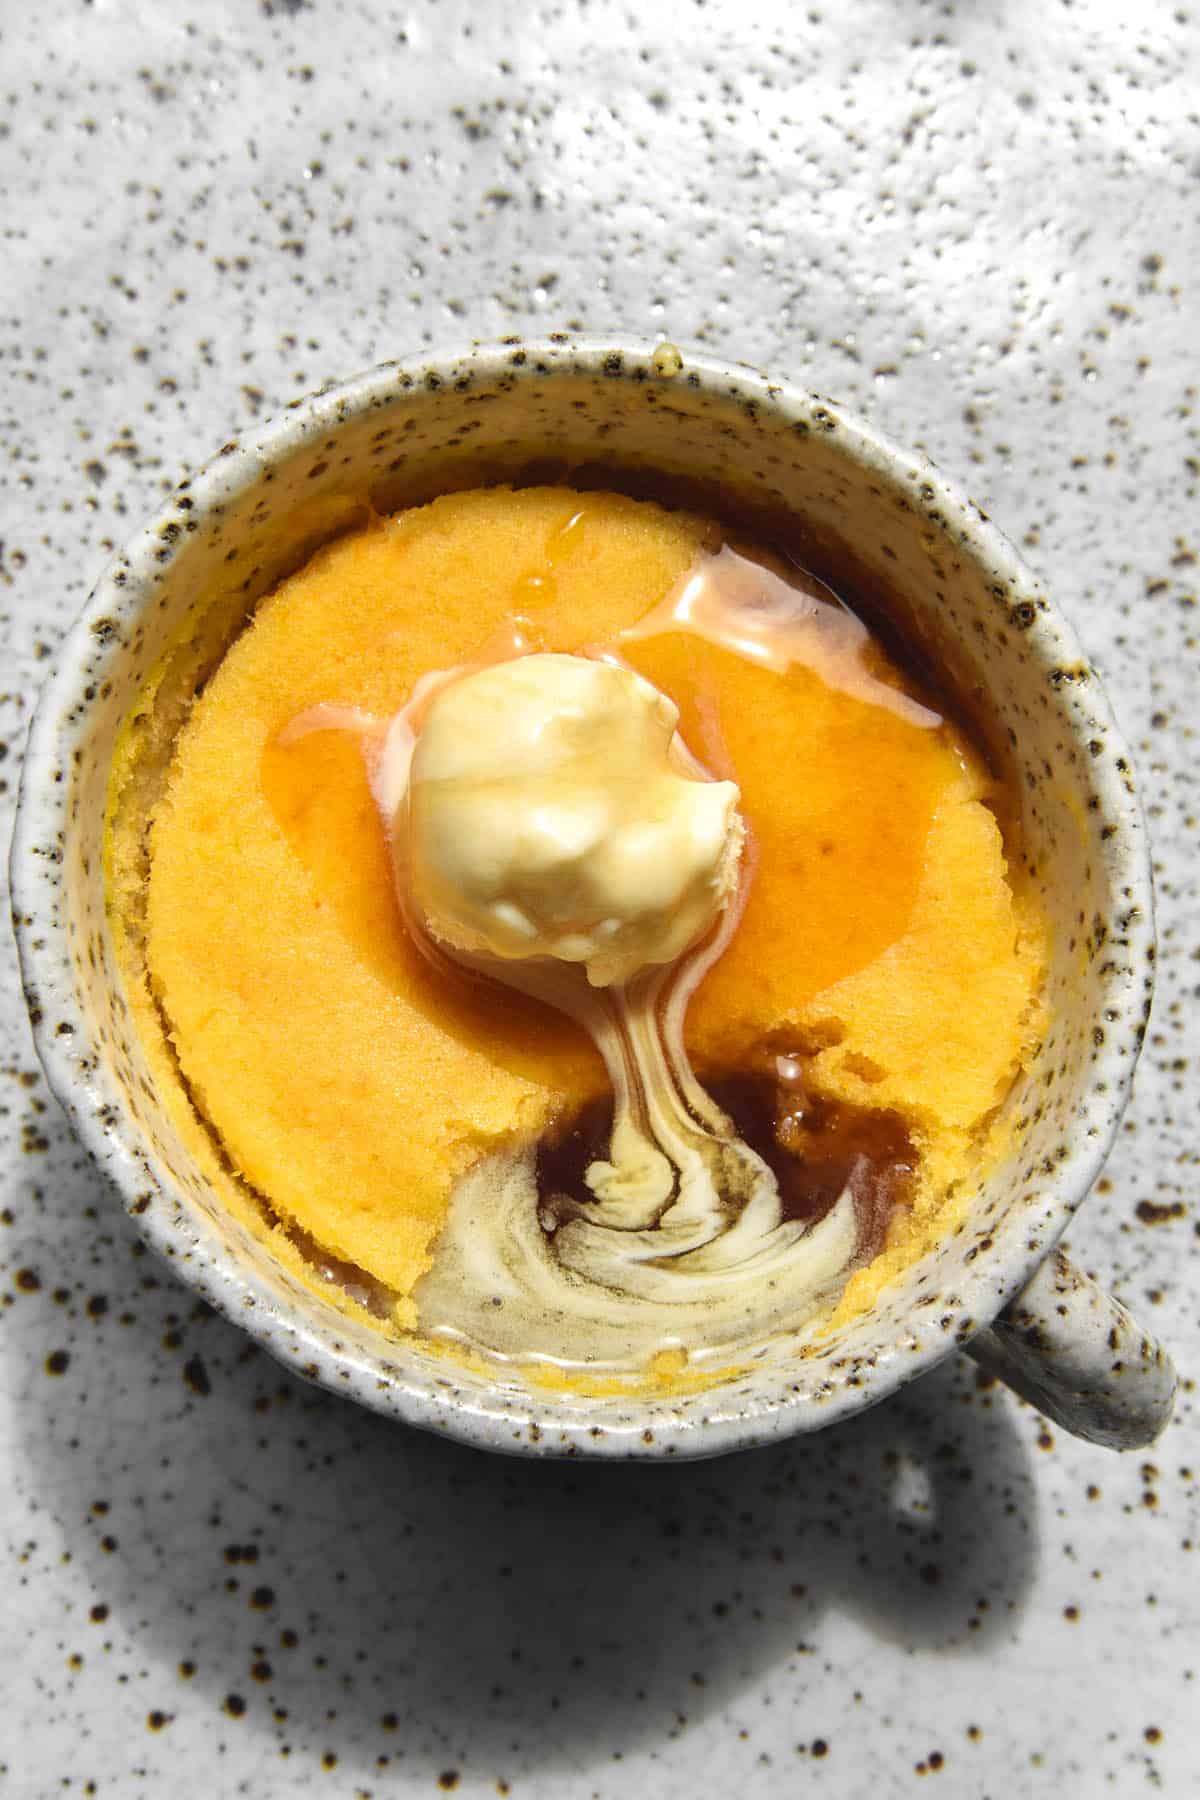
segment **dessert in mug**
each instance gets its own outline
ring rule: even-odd
[[[228,646],[209,643],[202,619],[185,629],[145,685],[122,730],[111,777],[106,859],[113,942],[153,1076],[184,1139],[224,1202],[335,1304],[456,1354],[512,1361],[530,1378],[599,1390],[608,1382],[669,1387],[715,1378],[756,1345],[787,1335],[797,1346],[868,1307],[882,1286],[956,1225],[966,1177],[1000,1152],[995,1116],[1040,1038],[1045,926],[1022,879],[1003,787],[943,698],[900,667],[851,609],[779,548],[708,518],[617,492],[491,486],[362,523],[281,584]]]

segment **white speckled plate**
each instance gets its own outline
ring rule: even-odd
[[[327,0],[221,0],[204,8],[58,3],[0,27],[0,174],[6,271],[0,421],[0,623],[8,646],[0,714],[10,790],[32,698],[65,625],[110,552],[183,472],[232,431],[329,377],[432,342],[569,328],[659,331],[776,369],[845,401],[964,480],[1041,571],[1099,665],[1138,762],[1159,864],[1160,994],[1123,1138],[1070,1246],[1173,1345],[1186,1381],[1176,1421],[1151,1456],[1121,1460],[1067,1441],[964,1366],[941,1370],[853,1426],[697,1469],[509,1465],[393,1427],[297,1384],[149,1262],[36,1077],[11,955],[6,962],[0,1344],[7,1614],[0,1786],[18,1795],[526,1794],[544,1800],[744,1793],[1185,1794],[1195,1789],[1197,1636],[1194,1255],[1195,823],[1190,710],[1196,672],[1195,115],[1200,27],[1191,8],[1013,1],[1001,9],[874,0],[802,9],[669,0],[641,18],[606,0],[514,9],[418,0],[400,12]]]

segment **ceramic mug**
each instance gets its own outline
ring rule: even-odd
[[[844,1421],[962,1348],[1071,1432],[1122,1449],[1150,1443],[1169,1417],[1175,1374],[1156,1342],[1053,1247],[1098,1175],[1126,1102],[1150,1003],[1154,942],[1149,857],[1129,763],[1098,682],[1066,625],[1000,532],[923,457],[902,449],[830,402],[740,366],[661,345],[553,337],[540,343],[513,340],[386,365],[304,400],[232,443],[178,489],[105,573],[59,651],[30,734],[13,851],[14,913],[30,1017],[49,1083],[148,1240],[192,1287],[299,1373],[381,1412],[496,1450],[613,1456],[709,1455]],[[336,1312],[218,1205],[153,1093],[113,963],[105,916],[101,853],[106,789],[117,727],[146,675],[189,613],[227,640],[264,595],[371,501],[381,512],[490,479],[552,479],[593,467],[685,486],[715,509],[799,518],[818,573],[852,570],[852,589],[884,594],[890,623],[960,701],[1021,795],[1020,841],[1051,927],[1047,1038],[1006,1102],[1014,1149],[976,1184],[963,1224],[884,1290],[871,1310],[798,1354],[764,1349],[739,1377],[684,1396],[585,1398],[529,1387],[508,1370],[480,1373]]]

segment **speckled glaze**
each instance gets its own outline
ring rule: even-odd
[[[704,355],[636,342],[578,340],[562,334],[391,363],[311,398],[224,448],[116,558],[63,647],[31,733],[13,859],[14,909],[30,1014],[48,1079],[149,1240],[193,1287],[304,1376],[393,1416],[493,1449],[559,1455],[704,1456],[826,1426],[863,1410],[980,1333],[1026,1285],[1096,1178],[1121,1116],[1149,1009],[1154,943],[1149,870],[1130,766],[1096,679],[1068,630],[1001,534],[922,457],[901,450],[830,402]],[[217,1206],[156,1102],[112,967],[103,912],[101,832],[111,746],[122,714],[188,609],[222,607],[233,625],[347,518],[366,492],[381,511],[476,481],[598,465],[684,477],[741,505],[785,509],[805,522],[817,565],[836,568],[852,555],[856,579],[885,589],[892,618],[970,707],[994,753],[1006,759],[1022,791],[1022,846],[1052,924],[1051,1031],[1008,1103],[1017,1150],[972,1198],[967,1225],[891,1286],[874,1309],[798,1359],[777,1346],[756,1353],[746,1376],[685,1398],[581,1400],[450,1367],[415,1340],[391,1341],[340,1316],[295,1281]],[[1173,1375],[1150,1337],[1116,1350],[1108,1301],[1076,1299],[1061,1282],[1054,1303],[1072,1314],[1058,1333],[1023,1329],[1024,1360],[1041,1359],[1040,1393],[1067,1428],[1126,1446],[1150,1441],[1168,1414]],[[990,1333],[990,1368],[1010,1373]],[[1021,1304],[1029,1316],[1042,1304],[1036,1283]]]
[[[1001,1378],[1044,1414],[1087,1440],[1121,1450],[1135,1447],[1157,1434],[1169,1417],[1177,1384],[1173,1364],[1123,1307],[1071,1264],[1061,1250],[1055,1250],[1042,1264],[1026,1288],[968,1348],[982,1368]],[[1097,1379],[1106,1370],[1110,1379]]]

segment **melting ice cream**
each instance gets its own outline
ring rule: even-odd
[[[428,929],[446,946],[511,962],[535,957],[582,965],[592,986],[628,981],[645,967],[673,962],[706,932],[734,889],[742,834],[736,785],[699,778],[676,740],[677,707],[634,671],[579,656],[535,653],[485,667],[447,684],[429,703],[410,758],[404,850],[413,899]]]

